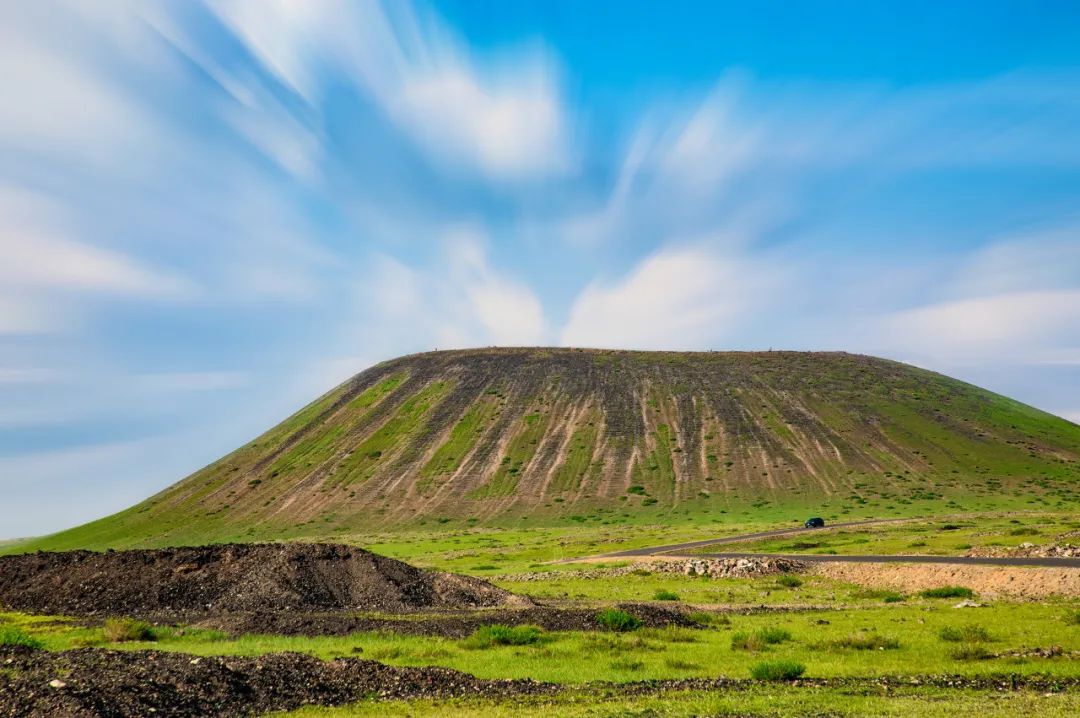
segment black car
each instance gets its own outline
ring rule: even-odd
[[[825,520],[819,517],[815,517],[809,519],[804,522],[804,527],[809,529],[814,528],[823,528],[825,525]]]

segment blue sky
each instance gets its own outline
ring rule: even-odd
[[[838,349],[882,355],[943,371],[1080,422],[1080,12],[1075,3],[489,2],[458,0],[429,3],[256,0],[170,3],[17,1],[0,4],[0,474],[0,536],[39,535],[126,507],[225,453],[345,378],[386,357],[434,348],[550,344],[679,349]]]

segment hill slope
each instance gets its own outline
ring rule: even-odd
[[[842,353],[748,352],[673,353],[558,349],[486,349],[418,354],[385,362],[352,378],[247,445],[130,510],[50,538],[40,545],[56,548],[315,535],[451,521],[494,522],[611,519],[694,511],[717,512],[772,502],[858,513],[867,507],[912,513],[922,504],[940,509],[975,496],[991,504],[1021,491],[1020,498],[1051,505],[1073,505],[1080,485],[1080,426],[962,382],[896,362]]]

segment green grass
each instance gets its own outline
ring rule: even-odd
[[[679,601],[679,595],[672,591],[662,589],[653,594],[653,600],[664,601]]]
[[[943,627],[939,633],[939,637],[944,641],[951,642],[978,643],[979,642],[990,642],[994,640],[987,629],[981,626],[971,625],[964,625],[960,626],[949,626]]]
[[[809,716],[828,716],[838,718],[898,718],[912,716],[923,718],[953,718],[978,715],[982,718],[1013,718],[1018,715],[1036,715],[1042,718],[1072,718],[1080,712],[1080,693],[980,692],[926,687],[903,686],[886,692],[873,691],[857,692],[842,688],[810,688],[781,683],[751,683],[736,690],[671,692],[660,695],[626,696],[614,691],[603,693],[572,691],[560,696],[524,697],[509,701],[466,699],[443,701],[428,700],[393,702],[371,700],[335,708],[309,707],[287,714],[299,718],[522,718],[684,718],[706,716],[767,716],[771,718],[805,718]]]
[[[960,598],[969,599],[974,598],[975,594],[970,588],[959,586],[944,586],[942,587],[932,588],[921,591],[919,595],[924,598],[938,599],[947,598]]]
[[[627,632],[636,630],[642,626],[642,622],[632,615],[624,611],[616,609],[606,609],[598,613],[596,617],[599,623],[610,630],[618,632]]]
[[[992,675],[1005,673],[1080,676],[1080,663],[1066,659],[1006,658],[959,660],[952,655],[958,646],[977,645],[942,641],[941,630],[971,625],[970,614],[936,602],[917,600],[898,604],[847,604],[843,608],[754,615],[726,614],[702,629],[641,629],[625,632],[545,632],[537,642],[509,646],[494,639],[482,651],[470,646],[470,640],[378,633],[317,637],[252,635],[229,638],[215,632],[193,629],[156,629],[156,642],[108,642],[102,627],[92,628],[53,618],[0,613],[3,625],[23,631],[53,650],[91,644],[128,649],[148,647],[206,655],[257,655],[280,651],[299,651],[326,658],[360,655],[398,665],[443,665],[487,678],[532,678],[569,684],[663,678],[745,677],[750,665],[763,658],[793,660],[808,666],[808,675],[816,677],[869,677],[895,675]],[[1061,646],[1066,652],[1080,650],[1080,632],[1062,625],[1063,608],[1074,610],[1075,604],[1050,601],[1035,603],[995,603],[979,610],[980,622],[993,627],[994,651],[1002,654],[1037,647]],[[899,638],[899,647],[879,643],[886,650],[860,649],[852,638],[877,633],[885,640]],[[733,645],[733,635],[758,636],[764,652],[749,652]],[[632,671],[610,665],[620,659],[643,664]]]
[[[475,632],[462,642],[463,647],[474,649],[481,649],[496,646],[518,646],[531,645],[537,643],[542,639],[543,630],[535,626],[509,626],[496,624],[478,628]]]
[[[15,646],[36,649],[44,648],[45,645],[43,641],[31,635],[21,628],[10,626],[0,626],[0,646]]]
[[[778,660],[774,661],[762,661],[751,666],[749,670],[751,677],[760,681],[789,681],[799,678],[807,670],[805,665],[794,661],[786,660]]]
[[[939,519],[880,524],[875,526],[819,529],[771,539],[728,544],[724,550],[769,553],[796,553],[858,555],[885,555],[908,554],[937,555],[963,555],[971,548],[1012,548],[1023,542],[1053,543],[1057,536],[1080,528],[1080,523],[1073,512],[1056,513],[1011,511],[1003,513],[954,514],[946,520]],[[704,553],[714,550],[707,547],[698,551]]]

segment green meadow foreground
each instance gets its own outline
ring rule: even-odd
[[[84,646],[183,652],[195,656],[255,656],[286,651],[306,653],[323,659],[358,657],[397,666],[445,666],[485,679],[526,678],[564,686],[555,695],[395,702],[372,700],[341,706],[300,709],[296,716],[638,715],[882,715],[1014,715],[1022,710],[1038,715],[1075,715],[1080,708],[1080,602],[1075,595],[1046,595],[1035,601],[979,594],[964,586],[942,585],[937,590],[903,591],[872,589],[809,572],[738,578],[693,577],[626,562],[550,563],[554,559],[709,536],[712,525],[667,530],[666,526],[542,528],[500,532],[474,528],[440,533],[353,537],[376,551],[419,564],[487,578],[499,586],[551,605],[601,611],[622,603],[651,603],[685,612],[691,626],[591,631],[546,631],[531,628],[479,629],[467,636],[405,635],[389,630],[335,636],[232,635],[195,626],[143,626],[124,622],[0,613],[0,642],[31,641],[52,652]],[[976,515],[892,525],[875,541],[900,549],[914,536],[927,537],[927,551],[959,550],[951,541],[1005,543],[1039,534],[1050,539],[1078,528],[1071,515],[1040,513],[1028,515]],[[815,541],[837,546],[862,539],[861,532],[839,529],[811,534]],[[722,532],[738,533],[762,527],[755,522]],[[731,681],[723,687],[694,684],[716,678]],[[401,621],[429,621],[428,615],[398,616]],[[791,549],[791,538],[776,543]]]

